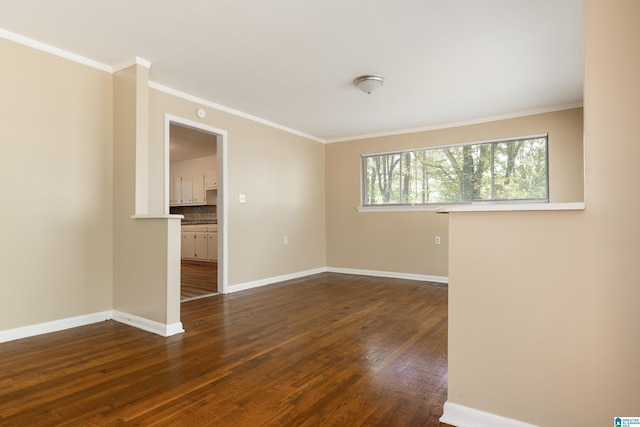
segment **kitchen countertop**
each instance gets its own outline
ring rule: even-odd
[[[181,224],[184,225],[196,225],[213,224],[217,224],[217,219],[182,219]]]

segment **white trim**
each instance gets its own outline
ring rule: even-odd
[[[165,333],[163,336],[167,337],[181,333],[185,333],[182,322],[176,322],[176,323],[165,325]]]
[[[105,311],[89,314],[51,321],[2,331],[0,331],[0,343],[38,335],[65,330],[68,329],[83,326],[112,319],[112,310]]]
[[[369,270],[355,269],[346,268],[327,267],[326,271],[330,272],[346,274],[359,275],[378,277],[394,278],[401,279],[414,280],[439,283],[448,284],[448,277],[444,276],[423,275],[419,274],[405,273]]]
[[[584,202],[551,203],[543,202],[524,202],[512,201],[510,202],[480,202],[469,204],[445,205],[404,205],[356,206],[355,209],[360,213],[411,212],[434,212],[439,213],[462,212],[494,212],[517,211],[568,211],[585,210],[586,206]]]
[[[438,213],[463,212],[497,212],[520,211],[581,211],[586,209],[585,202],[574,202],[572,203],[488,203],[464,205],[460,205],[442,206],[435,211]]]
[[[583,107],[583,102],[577,102],[575,103],[546,107],[507,114],[465,121],[455,122],[430,126],[414,128],[369,134],[359,135],[348,137],[338,138],[325,140],[325,143],[334,143],[351,141],[372,138],[400,135],[452,128],[515,118],[566,110]]]
[[[130,67],[134,65],[139,65],[149,69],[151,68],[151,62],[145,59],[135,56],[137,57],[132,58],[128,60],[115,65],[111,69],[111,73],[116,73]]]
[[[1,29],[0,30],[0,37],[17,43],[26,46],[54,55],[65,59],[103,71],[111,73],[113,72],[111,66],[95,61],[87,58],[64,50],[41,42],[36,40],[32,39]]]
[[[383,206],[356,206],[356,210],[361,213],[379,212],[436,212],[444,206],[440,205],[396,205],[398,206],[390,205],[385,205]]]
[[[444,407],[443,414],[439,421],[443,423],[458,427],[537,427],[534,425],[497,415],[449,402],[445,402]]]
[[[228,135],[226,130],[220,129],[203,123],[167,113],[165,113],[165,133],[164,137],[165,149],[165,187],[164,204],[165,214],[169,215],[170,205],[169,207],[170,151],[170,124],[174,123],[218,136],[217,141],[217,151],[216,155],[217,163],[217,171],[219,179],[218,186],[218,199],[222,201],[222,209],[217,213],[218,223],[218,246],[222,249],[218,264],[218,292],[223,294],[228,292],[228,214]]]
[[[280,130],[318,142],[323,143],[326,141],[325,140],[278,124],[268,120],[219,104],[183,92],[151,81],[149,83],[149,88],[155,89],[162,92],[205,106],[227,113],[247,119]]]
[[[84,326],[109,320],[113,320],[150,332],[166,337],[184,332],[184,330],[181,322],[167,325],[137,316],[113,310],[106,310],[108,311],[99,312],[41,323],[2,331],[0,331],[0,343],[11,341],[53,332],[57,332],[72,328]]]
[[[142,330],[160,335],[166,337],[184,332],[181,321],[173,324],[164,324],[141,317],[115,310],[114,309],[112,319],[118,322],[132,326]]]
[[[264,286],[289,280],[296,279],[316,274],[322,273],[328,270],[325,268],[318,268],[316,269],[308,270],[284,275],[267,278],[235,285],[229,286],[228,289],[228,293],[237,292],[254,288]]]

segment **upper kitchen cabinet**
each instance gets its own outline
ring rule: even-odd
[[[204,180],[205,190],[216,190],[217,188],[217,173],[216,169],[208,169],[204,171]]]
[[[171,176],[170,181],[170,206],[179,206],[182,202],[182,191],[181,176]]]
[[[192,203],[199,205],[206,204],[205,190],[204,179],[204,172],[196,172],[191,176],[192,196]]]
[[[205,189],[204,172],[197,172],[190,175],[172,176],[171,179],[170,206],[189,206],[211,204],[216,204],[214,203],[207,203],[207,195]]]

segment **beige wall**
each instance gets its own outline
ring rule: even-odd
[[[0,128],[1,132],[0,185],[3,201],[0,218],[0,330],[109,310],[112,305],[112,75],[5,40],[0,38]]]
[[[200,104],[153,89],[150,92],[150,212],[161,213],[164,208],[164,133],[166,113],[227,131],[228,137],[228,186],[229,286],[325,267],[325,212],[324,145],[241,117],[205,107],[207,114],[205,119],[198,119],[195,113]],[[247,204],[240,204],[237,197],[241,193],[246,194]],[[282,244],[285,234],[289,240],[289,245]],[[218,213],[222,209],[218,197]]]
[[[360,205],[361,155],[378,152],[456,144],[545,133],[549,133],[550,198],[552,202],[583,201],[582,108],[459,127],[408,134],[358,140],[328,144],[326,150],[327,198],[327,264],[331,267],[382,271],[437,276],[448,276],[448,217],[430,212],[360,213],[355,208]],[[436,235],[442,236],[442,244],[437,246],[433,243]]]
[[[640,327],[636,307],[640,299],[640,226],[637,218],[640,207],[635,188],[637,161],[640,156],[639,134],[640,52],[635,41],[640,40],[640,2],[633,0],[587,1],[585,5],[585,196],[586,212],[455,213],[450,215],[449,381],[448,401],[454,403],[542,426],[594,426],[612,425],[613,416],[632,416],[640,410],[637,385],[640,381]]]

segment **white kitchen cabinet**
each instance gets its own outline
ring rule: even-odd
[[[169,183],[169,204],[170,206],[174,206],[175,204],[174,193],[173,176],[170,176]]]
[[[216,205],[217,176],[216,165],[216,156],[212,155],[193,159],[173,162],[170,163],[170,172],[172,185],[169,193],[170,206],[193,206]]]
[[[208,260],[208,235],[207,231],[196,231],[195,234],[195,252],[194,257],[196,260],[200,260],[204,261]],[[204,229],[206,230],[206,225]]]
[[[204,205],[206,202],[206,197],[204,179],[204,174],[201,172],[195,174],[191,176],[192,188],[192,204],[197,205]]]
[[[202,172],[191,175],[183,176],[175,176],[171,178],[172,185],[170,191],[170,206],[184,206],[205,205],[207,201],[206,197],[206,193],[204,185],[204,175]]]
[[[205,190],[213,190],[217,189],[217,173],[216,169],[208,169],[204,171],[204,180]]]
[[[181,257],[182,259],[206,261],[210,260],[209,255],[209,234],[207,225],[187,225],[182,227],[182,238]],[[217,241],[217,234],[216,236],[216,243]]]
[[[181,258],[186,259],[195,259],[196,248],[195,229],[193,226],[182,226],[182,237],[181,254]]]
[[[181,205],[191,205],[193,202],[193,181],[191,176],[181,176]]]
[[[182,185],[180,176],[172,176],[171,179],[171,185],[172,191],[169,193],[172,195],[172,199],[170,199],[170,205],[177,206],[181,205],[182,193]]]

